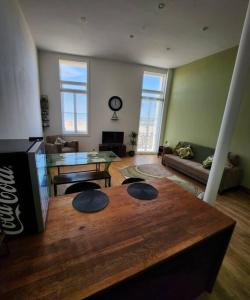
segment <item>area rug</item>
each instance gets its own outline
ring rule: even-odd
[[[163,166],[158,164],[145,164],[141,165],[134,165],[130,166],[120,169],[121,174],[126,178],[133,177],[139,177],[148,180],[156,178],[160,178],[172,176],[174,174],[169,171]]]
[[[193,184],[188,182],[181,178],[175,175],[170,171],[167,170],[164,166],[157,164],[145,164],[141,165],[136,165],[130,166],[120,169],[120,173],[126,178],[133,177],[138,177],[147,180],[158,178],[167,178],[173,181],[177,184],[181,186],[185,189],[197,196],[202,192],[201,188]]]

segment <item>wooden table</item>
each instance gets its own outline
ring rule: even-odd
[[[9,241],[10,255],[6,258],[0,260],[0,299],[82,299],[90,296],[94,299],[193,299],[206,290],[211,291],[228,244],[235,224],[233,220],[211,207],[168,179],[158,179],[150,182],[160,191],[157,199],[150,201],[141,201],[133,198],[127,194],[126,185],[103,189],[110,199],[108,207],[97,213],[89,214],[81,213],[73,209],[72,204],[73,195],[55,197],[50,203],[46,232],[36,235],[28,236]]]

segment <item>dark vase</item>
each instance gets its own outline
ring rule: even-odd
[[[132,157],[135,155],[135,152],[136,151],[132,150],[128,152],[129,156]]]

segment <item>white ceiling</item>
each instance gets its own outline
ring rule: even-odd
[[[38,48],[65,53],[104,58],[136,63],[161,67],[176,67],[231,47],[238,45],[248,1],[246,0],[122,0],[19,0]],[[165,9],[159,10],[157,5],[161,2],[166,4]],[[80,17],[86,17],[87,22],[81,24]],[[200,30],[204,26],[210,27],[207,31]],[[130,33],[135,36],[131,40]],[[168,52],[167,47],[171,48]]]

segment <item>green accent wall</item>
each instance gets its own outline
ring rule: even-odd
[[[166,120],[165,139],[173,146],[179,141],[188,141],[202,145],[215,148],[216,143],[223,114],[234,65],[237,52],[237,48],[232,48],[227,50],[196,61],[178,68],[174,70],[168,111]],[[241,165],[244,171],[244,176],[242,185],[250,189],[250,75],[248,83],[242,102],[240,114],[238,118],[237,123],[232,140],[230,150],[240,155],[241,159]]]

